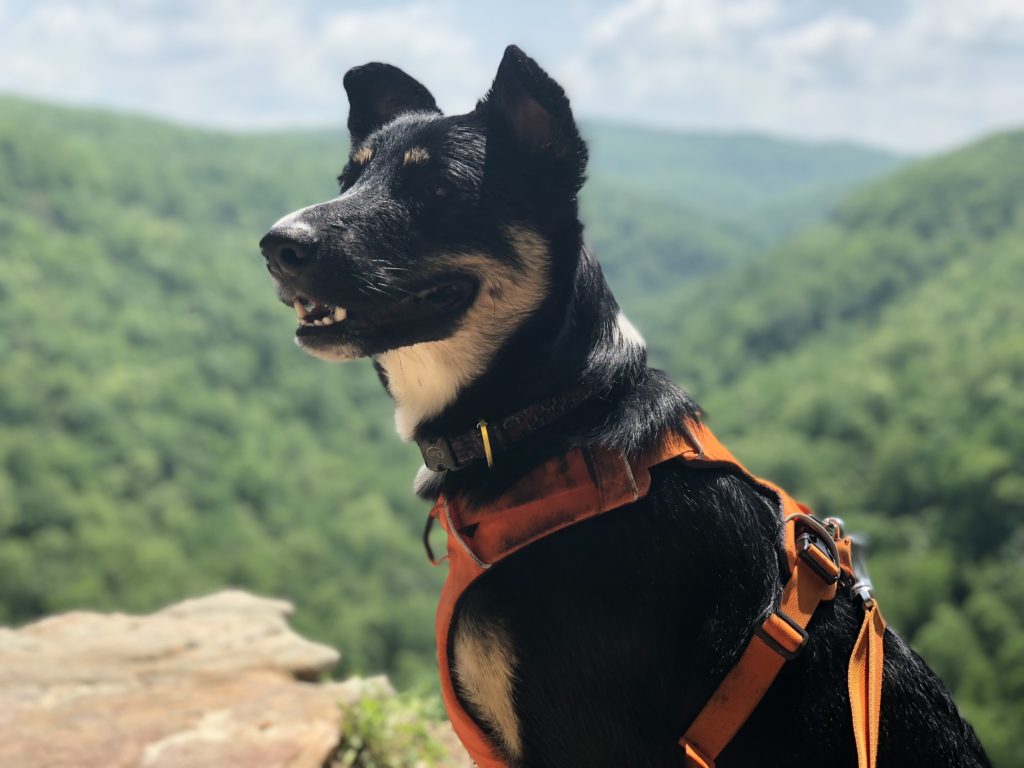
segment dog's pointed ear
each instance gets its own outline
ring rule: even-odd
[[[491,89],[477,106],[477,111],[485,114],[492,126],[508,131],[513,139],[526,154],[554,160],[571,160],[576,166],[581,179],[586,163],[586,147],[580,136],[565,91],[536,62],[515,45],[510,45],[506,49]]]
[[[369,134],[402,113],[417,111],[440,113],[434,98],[426,87],[400,69],[391,65],[377,62],[373,62],[350,69],[344,76],[343,82],[349,101],[350,109],[347,123],[353,147]]]

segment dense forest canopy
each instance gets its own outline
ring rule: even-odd
[[[400,685],[431,690],[434,680],[432,621],[441,572],[426,565],[418,539],[426,509],[410,493],[419,453],[395,437],[390,404],[366,362],[333,366],[306,357],[289,342],[294,318],[275,302],[255,243],[280,214],[332,194],[346,146],[341,132],[235,135],[204,132],[139,119],[0,98],[0,426],[0,623],[78,607],[141,610],[230,583],[295,600],[301,630],[344,649],[343,671],[388,671]],[[912,163],[854,146],[814,146],[747,136],[679,135],[597,124],[586,126],[594,158],[583,202],[589,238],[621,300],[649,340],[653,359],[696,395],[717,431],[754,470],[780,481],[824,514],[837,514],[872,537],[872,568],[887,617],[944,677],[1000,767],[1024,765],[1018,732],[1024,711],[1024,132],[1001,135],[946,156]]]

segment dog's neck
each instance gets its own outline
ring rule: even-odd
[[[472,428],[482,418],[493,422],[530,405],[581,387],[593,393],[590,399],[551,425],[535,432],[507,450],[490,470],[482,462],[456,472],[434,473],[422,470],[417,479],[417,492],[426,497],[456,493],[482,500],[502,491],[531,466],[582,443],[596,443],[629,455],[645,450],[666,427],[698,412],[690,399],[659,372],[648,368],[645,341],[614,300],[598,264],[577,239],[560,244],[575,246],[574,256],[559,257],[557,241],[548,244],[553,254],[533,248],[552,267],[540,278],[528,263],[519,282],[499,287],[506,292],[542,278],[548,291],[517,326],[502,325],[505,336],[493,345],[496,328],[473,326],[488,316],[468,317],[461,330],[468,338],[435,342],[382,355],[376,361],[381,377],[396,403],[396,425],[404,439],[453,435]],[[524,308],[528,303],[523,292],[510,298]]]
[[[374,359],[382,380],[395,403],[395,422],[398,433],[405,440],[415,439],[422,430],[440,420],[448,430],[464,411],[467,392],[492,369],[502,347],[519,331],[524,319],[542,310],[553,279],[549,242],[531,229],[509,226],[503,232],[517,260],[507,262],[473,253],[454,254],[461,268],[474,270],[480,282],[477,298],[454,333],[445,339],[417,344],[383,353]],[[494,411],[501,403],[483,402],[476,405],[487,410],[479,412],[476,418]]]

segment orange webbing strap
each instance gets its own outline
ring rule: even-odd
[[[883,671],[883,645],[886,623],[875,602],[871,601],[870,605],[865,605],[865,616],[850,659],[848,674],[848,682],[854,732],[858,756],[858,768],[876,768],[877,758]]]
[[[854,547],[861,545],[849,536],[841,536],[836,542],[841,568],[856,580],[851,591],[862,601],[865,613],[863,621],[851,655],[848,667],[848,688],[851,706],[852,722],[858,757],[858,768],[876,768],[882,691],[885,621],[871,592],[871,587],[862,559],[854,560]]]
[[[716,759],[747,720],[777,676],[784,663],[797,655],[807,642],[806,628],[819,603],[833,595],[840,571],[838,561],[825,556],[819,564],[817,547],[812,545],[804,556],[796,558],[791,567],[791,575],[784,588],[780,607],[756,631],[744,652],[679,741],[685,752],[687,768],[714,768]],[[795,516],[787,519],[787,539],[793,541],[795,529],[806,516]]]

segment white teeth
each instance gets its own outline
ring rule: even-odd
[[[342,307],[334,307],[332,313],[323,317],[315,318],[312,317],[313,311],[322,306],[309,301],[296,298],[293,303],[300,324],[304,326],[325,326],[344,321],[347,317],[347,310]]]

